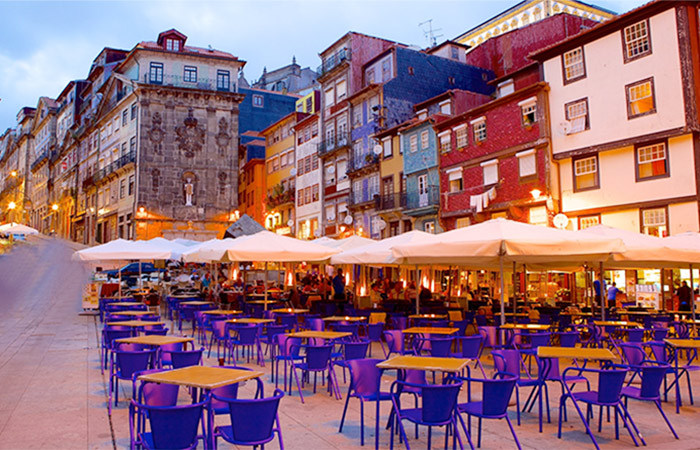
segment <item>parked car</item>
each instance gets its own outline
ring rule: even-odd
[[[141,264],[141,274],[149,274],[161,272],[165,272],[165,269],[160,269],[155,267],[153,263],[147,262],[134,262],[126,265],[118,270],[114,270],[104,271],[103,273],[112,278],[119,278],[120,271],[122,278],[134,276],[139,276],[139,264]]]

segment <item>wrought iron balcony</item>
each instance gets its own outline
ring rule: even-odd
[[[376,208],[379,211],[385,211],[402,208],[406,208],[407,196],[402,193],[394,193],[380,196],[377,203]]]
[[[343,62],[351,60],[351,49],[344,48],[326,58],[323,62],[317,69],[318,76],[319,78],[328,73],[337,67]]]
[[[324,140],[318,143],[317,146],[319,156],[323,156],[332,152],[338,149],[344,148],[350,146],[350,138],[349,133],[345,132],[346,133],[340,133],[333,138]]]
[[[347,169],[348,173],[358,171],[362,169],[367,168],[378,165],[379,161],[379,156],[373,153],[364,153],[360,154],[354,155],[349,160]]]
[[[222,79],[213,79],[198,77],[193,81],[185,80],[183,76],[175,75],[163,75],[159,77],[151,77],[149,73],[145,73],[143,80],[144,83],[176,87],[225,92],[237,92],[237,85],[230,80]]]
[[[93,176],[93,183],[96,183],[130,163],[134,163],[136,151],[132,151],[123,155],[118,159],[101,169],[96,172]],[[86,179],[83,183],[85,187]]]
[[[437,207],[440,203],[440,194],[438,186],[428,186],[425,192],[420,193],[416,190],[407,194],[406,205],[406,210],[420,209],[430,207]]]
[[[372,207],[376,206],[379,202],[379,194],[375,194],[371,195],[367,193],[359,193],[353,192],[348,197],[348,207],[352,208],[355,207]]]

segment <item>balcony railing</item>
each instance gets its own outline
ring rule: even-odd
[[[373,194],[371,195],[367,193],[359,193],[353,192],[348,198],[348,207],[371,206],[376,206],[379,202],[379,194]]]
[[[342,63],[351,59],[351,49],[344,48],[330,56],[324,60],[322,64],[317,68],[318,77],[321,77],[327,73],[331,71]]]
[[[317,144],[319,156],[322,156],[341,148],[348,147],[350,144],[350,138],[349,133],[340,133],[333,138],[324,140]]]
[[[186,81],[183,76],[173,75],[163,75],[159,77],[151,77],[149,73],[145,73],[143,81],[144,83],[168,86],[206,90],[225,92],[237,92],[237,86],[229,80],[223,79],[212,79],[197,77],[195,81]]]
[[[402,193],[395,193],[393,194],[388,194],[380,196],[377,203],[376,208],[379,211],[384,211],[402,208],[406,208],[407,196]]]
[[[96,183],[123,167],[130,163],[135,162],[135,151],[131,151],[123,155],[118,159],[101,169],[96,172],[93,177],[93,183]],[[85,184],[86,179],[83,183]]]
[[[379,163],[379,156],[373,153],[362,153],[364,154],[353,155],[353,157],[349,159],[348,166],[348,172],[353,172],[358,170],[376,165]]]
[[[435,186],[429,186],[424,193],[420,193],[417,191],[410,192],[407,194],[406,207],[407,210],[417,209],[436,206],[439,206],[440,202],[440,196],[439,187]]]

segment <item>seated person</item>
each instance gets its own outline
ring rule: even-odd
[[[410,302],[415,300],[416,296],[416,287],[415,282],[410,282],[404,293],[404,300],[408,301]]]
[[[419,298],[421,302],[425,302],[433,300],[432,299],[432,292],[427,288],[428,287],[422,286],[420,291]]]

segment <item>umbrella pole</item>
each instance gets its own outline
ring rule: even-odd
[[[690,278],[691,300],[691,307],[693,326],[693,333],[697,336],[696,312],[695,309],[695,296],[694,287],[693,272],[693,268],[692,264],[689,265],[690,273]]]
[[[264,310],[267,311],[268,307],[267,303],[268,295],[267,279],[268,277],[268,262],[265,262],[264,267],[264,273],[265,271],[264,278]]]
[[[599,278],[601,309],[601,316],[603,321],[607,320],[606,319],[606,303],[607,297],[604,286],[603,269],[603,262],[599,262]]]
[[[138,284],[139,288],[142,288],[142,263],[139,259],[138,263],[139,269],[139,282]]]
[[[500,309],[501,325],[505,324],[504,294],[504,288],[503,265],[503,259],[502,255],[499,255],[499,260],[500,282]],[[505,331],[501,328],[501,342],[504,342],[505,335]]]
[[[516,313],[517,301],[516,285],[517,267],[516,268],[517,264],[514,260],[513,265],[512,283],[513,289],[513,313]]]
[[[119,283],[118,288],[119,296],[121,299],[122,295],[122,284],[121,286],[122,279],[122,275],[121,268],[119,268],[118,271],[118,275],[119,275],[118,279]]]
[[[420,314],[420,290],[422,286],[420,269],[419,269],[418,265],[415,266],[416,274],[416,314]]]
[[[448,306],[451,300],[452,287],[452,283],[453,273],[452,266],[450,266],[449,269],[448,287],[447,290],[447,298]]]

